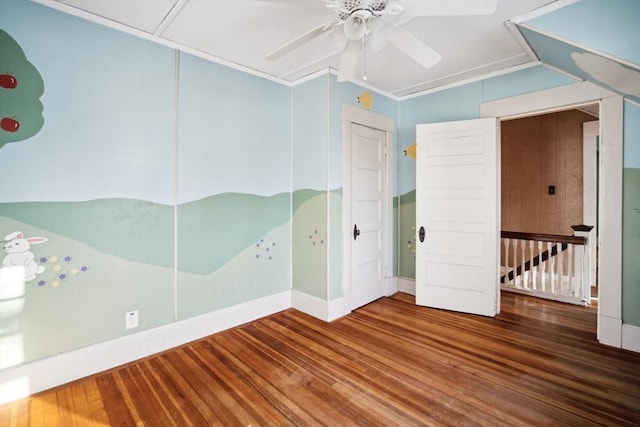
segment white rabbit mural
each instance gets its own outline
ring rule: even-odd
[[[34,255],[30,250],[31,244],[40,244],[46,242],[48,239],[44,237],[33,237],[25,238],[22,232],[16,231],[4,237],[4,244],[3,248],[7,254],[3,260],[3,267],[17,267],[22,266],[24,270],[25,281],[33,281],[37,276],[45,271],[45,266],[38,264],[35,259]]]

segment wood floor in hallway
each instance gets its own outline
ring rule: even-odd
[[[0,406],[0,425],[63,426],[253,426],[324,425],[329,426],[514,425],[541,426],[640,425],[640,354],[599,345],[596,340],[596,308],[580,307],[503,292],[500,314],[493,319],[414,306],[414,297],[400,293],[365,306],[330,324],[290,309],[171,350],[37,395]]]

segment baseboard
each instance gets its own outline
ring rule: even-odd
[[[0,404],[19,399],[41,391],[79,379],[187,343],[230,328],[283,310],[291,307],[291,290],[254,300],[248,302],[131,335],[3,370],[0,381]]]
[[[328,302],[320,298],[294,290],[291,294],[291,307],[324,321],[330,322],[345,315],[344,298],[339,298],[335,300]]]
[[[387,277],[385,280],[385,296],[390,296],[398,292],[399,291],[398,278],[399,277]]]
[[[640,353],[640,327],[638,326],[627,324],[622,324],[622,348],[628,350]]]
[[[612,346],[620,349],[622,345],[622,324],[621,319],[602,315],[598,315],[598,329],[597,333],[598,341],[602,344]]]
[[[411,279],[402,277],[398,277],[398,291],[412,295],[416,296],[416,286],[415,279]]]

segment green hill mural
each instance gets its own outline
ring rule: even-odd
[[[172,268],[174,264],[174,207],[141,200],[125,199],[102,199],[92,201],[70,202],[24,202],[0,204],[0,217],[10,218],[81,242],[101,252],[127,260],[162,267]],[[254,244],[270,230],[287,222],[290,217],[290,193],[283,193],[269,197],[234,193],[224,193],[178,206],[178,269],[185,272],[200,274],[209,274],[219,268],[250,245]],[[16,231],[1,224],[0,229],[0,238]]]
[[[276,227],[287,222],[290,217],[290,193],[282,193],[268,197],[236,193],[225,193],[178,206],[178,271],[200,274],[210,274],[219,268],[250,245],[254,245],[267,233]]]
[[[174,222],[173,207],[140,200],[114,198],[75,202],[25,202],[0,204],[0,217],[10,218],[81,242],[101,252],[128,260],[163,267],[173,268],[173,226]],[[0,238],[16,230],[8,229],[3,222],[0,226]]]

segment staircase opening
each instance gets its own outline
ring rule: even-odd
[[[578,304],[591,304],[593,294],[597,300],[597,225],[598,129],[599,104],[594,104],[575,108],[501,121],[501,207],[502,229],[501,264],[503,289]]]

